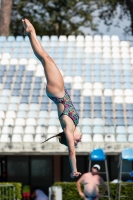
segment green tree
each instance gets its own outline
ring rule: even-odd
[[[0,35],[8,36],[9,34],[10,19],[12,8],[12,0],[0,0]]]
[[[93,11],[95,11],[95,7],[94,6],[95,2],[91,0],[34,0],[30,1],[24,0],[14,0],[12,14],[11,19],[11,23],[10,30],[11,28],[11,33],[15,35],[21,35],[22,33],[22,28],[21,19],[24,18],[28,18],[33,24],[35,28],[38,35],[61,35],[80,34],[84,34],[80,27],[88,27],[88,35],[89,33],[89,28],[92,30],[97,30],[96,25],[93,21]]]
[[[100,13],[99,15],[100,19],[104,20],[105,25],[109,26],[108,27],[112,25],[114,21],[116,14],[121,21],[126,17],[131,21],[131,23],[130,27],[128,26],[127,25],[124,29],[124,33],[127,34],[131,31],[131,32],[133,36],[133,0],[98,0],[100,1],[96,1],[99,11],[100,9]],[[120,11],[118,14],[117,9],[119,5]],[[119,26],[119,24],[116,24],[116,26]]]

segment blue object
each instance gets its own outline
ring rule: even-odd
[[[130,174],[131,177],[133,177],[133,171],[131,171]],[[133,181],[133,180],[132,179],[132,181]]]
[[[101,161],[106,160],[106,156],[104,152],[101,148],[97,149],[94,149],[91,154],[90,157],[91,160],[96,161]]]
[[[125,182],[133,182],[133,180],[128,180]]]
[[[122,152],[122,159],[124,160],[133,161],[133,149],[131,148],[125,148]]]

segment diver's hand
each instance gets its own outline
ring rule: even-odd
[[[28,35],[33,32],[35,32],[35,30],[33,26],[28,19],[22,19],[22,21],[24,29],[24,35]]]
[[[79,172],[72,172],[70,175],[71,178],[74,178],[80,176],[82,174]]]

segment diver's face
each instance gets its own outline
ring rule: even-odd
[[[74,145],[77,146],[80,141],[81,143],[82,135],[80,132],[74,135]]]
[[[82,135],[75,127],[74,136],[74,145],[77,146],[80,141],[81,143]]]

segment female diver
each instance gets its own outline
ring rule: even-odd
[[[58,137],[60,143],[65,145],[68,147],[69,153],[69,159],[72,173],[70,174],[71,178],[77,177],[82,174],[81,173],[77,171],[76,160],[75,151],[75,147],[81,140],[82,135],[81,134],[76,128],[77,125],[79,121],[79,117],[77,112],[73,105],[73,104],[67,91],[65,87],[64,88],[64,83],[63,78],[59,70],[54,62],[51,58],[44,50],[36,35],[36,32],[33,26],[28,19],[22,19],[22,21],[24,28],[24,35],[28,35],[33,51],[36,56],[41,62],[43,66],[47,82],[46,89],[47,96],[57,105],[57,109],[60,123],[63,130],[63,132],[58,134],[52,137]]]

